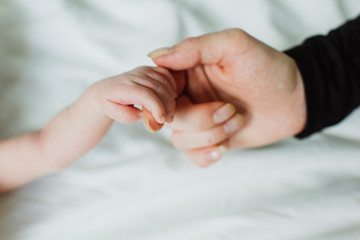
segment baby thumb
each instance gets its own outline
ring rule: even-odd
[[[144,113],[143,123],[146,129],[150,132],[154,133],[162,128],[164,124],[161,124],[157,122],[154,118],[152,114],[149,110],[144,107],[143,108],[143,115]]]

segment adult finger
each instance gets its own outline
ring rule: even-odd
[[[177,148],[182,150],[186,150],[205,147],[217,144],[224,141],[230,137],[234,134],[242,127],[243,123],[243,119],[240,114],[236,114],[224,123],[216,126],[216,127],[203,131],[173,131],[171,139],[173,145]]]
[[[207,167],[215,163],[215,162],[219,161],[226,152],[226,148],[222,145],[218,146],[214,145],[215,146],[211,146],[203,148],[194,149],[186,151],[186,155],[188,160],[195,165],[202,168]]]
[[[186,95],[181,95],[176,102],[176,110],[173,123],[167,123],[165,126],[174,130],[190,132],[193,131],[203,131],[211,129],[231,118],[235,114],[236,110],[232,104],[218,101],[199,104],[193,104],[190,100]]]
[[[234,56],[234,48],[237,54],[243,52],[246,48],[247,39],[249,35],[245,32],[239,29],[230,29],[224,31],[207,34],[202,36],[189,38],[170,48],[163,48],[155,50],[149,53],[148,56],[152,58],[157,65],[169,68],[173,70],[185,70],[190,69],[199,64],[209,65],[214,64],[225,66],[229,61],[228,57]]]

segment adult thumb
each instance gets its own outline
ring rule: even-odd
[[[223,64],[228,52],[231,47],[228,43],[234,39],[233,35],[237,35],[233,32],[241,31],[233,29],[234,30],[227,30],[220,32],[212,33],[196,37],[189,38],[170,48],[162,48],[152,51],[148,55],[157,65],[174,70],[185,70],[190,69],[199,64],[209,65],[214,64]]]

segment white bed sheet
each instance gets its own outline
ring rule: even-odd
[[[360,239],[360,114],[359,109],[340,125],[303,141],[290,139],[262,149],[230,151],[222,161],[207,169],[200,169],[188,163],[182,152],[174,149],[169,142],[169,130],[154,134],[147,133],[140,124],[126,125],[116,124],[99,146],[65,171],[38,180],[14,192],[0,196],[0,239],[42,240],[55,239],[63,240],[84,239],[131,239],[157,240],[168,239],[207,240],[224,239],[271,240],[294,239],[349,240]],[[76,99],[85,88],[99,79],[125,71],[140,65],[153,65],[146,53],[158,47],[170,46],[187,37],[232,27],[242,28],[263,41],[280,50],[297,44],[310,35],[323,33],[360,13],[360,2],[356,0],[331,1],[239,0],[106,0],[102,1],[90,0],[1,0],[0,8],[0,136],[4,138],[40,128],[57,112]]]

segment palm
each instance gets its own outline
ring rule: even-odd
[[[245,119],[245,124],[243,129],[229,139],[227,143],[228,147],[254,147],[269,144],[297,133],[301,130],[305,120],[303,118],[305,109],[299,99],[304,98],[301,96],[302,88],[301,81],[297,81],[297,76],[296,65],[289,57],[277,51],[254,39],[253,40],[244,54],[239,55],[235,54],[227,54],[228,58],[218,64],[204,65],[197,65],[196,67],[186,71],[188,80],[187,83],[186,91],[194,103],[201,103],[219,100],[232,103],[236,106],[238,112],[244,115]],[[294,113],[299,107],[304,110],[300,112]]]
[[[234,104],[238,112],[243,115],[245,121],[243,127],[234,135],[220,144],[235,148],[255,147],[272,143],[299,133],[304,127],[306,119],[306,111],[304,91],[301,77],[295,62],[288,56],[268,46],[252,37],[240,29],[230,29],[219,32],[207,34],[199,37],[189,38],[169,49],[161,49],[156,52],[162,56],[152,58],[156,64],[182,73],[175,76],[178,83],[184,83],[184,75],[187,80],[185,91],[194,103],[208,103],[219,100]],[[226,134],[216,132],[217,126],[212,125],[212,128],[199,130],[198,135],[204,145],[206,141],[215,137],[221,141],[227,138]],[[186,112],[182,112],[182,119],[177,121],[178,125],[187,125],[189,129],[196,124],[182,120],[188,116]],[[184,143],[197,133],[190,130],[187,138],[174,138]],[[192,149],[188,144],[176,144],[185,149]],[[199,119],[204,122],[213,122],[206,119]],[[187,136],[183,127],[183,136]]]

